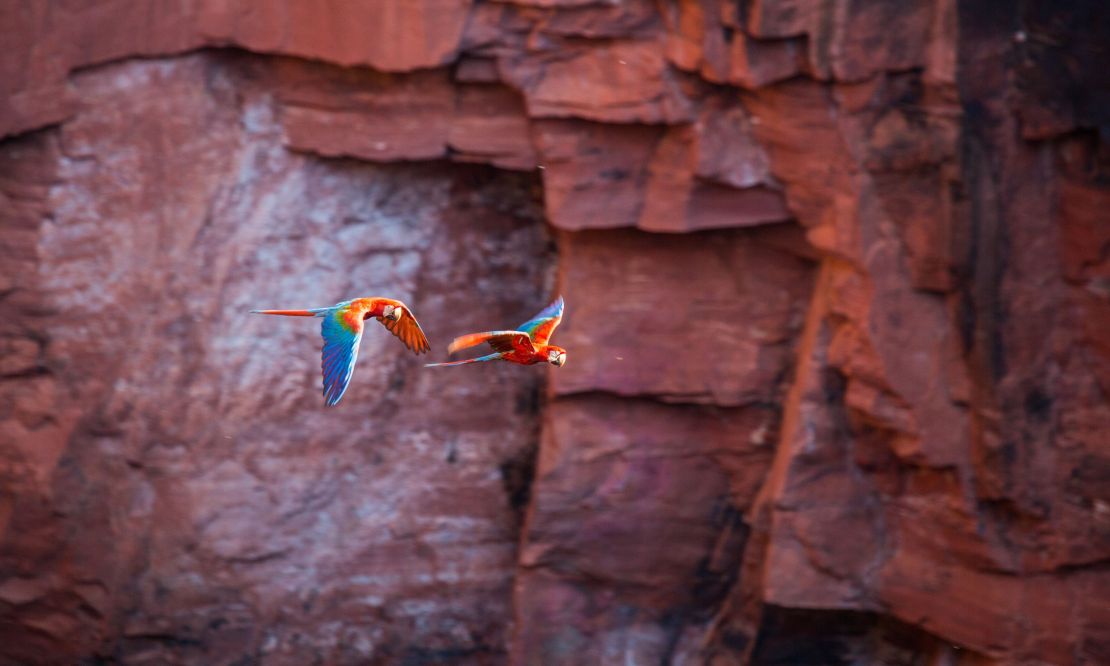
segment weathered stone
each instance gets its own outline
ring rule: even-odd
[[[27,663],[75,661],[98,652],[131,661],[227,662],[261,652],[294,661],[411,661],[424,650],[503,655],[517,536],[515,515],[497,468],[534,446],[539,375],[492,363],[467,374],[426,371],[387,332],[370,322],[350,389],[338,409],[324,408],[319,397],[319,324],[311,320],[266,318],[246,314],[252,307],[314,307],[359,294],[389,294],[409,302],[443,355],[442,335],[480,328],[546,299],[547,245],[530,179],[489,172],[480,167],[380,167],[324,160],[285,150],[273,88],[253,61],[202,55],[108,66],[83,73],[73,81],[83,109],[60,133],[61,154],[49,142],[4,144],[4,163],[23,164],[19,188],[34,193],[37,161],[52,167],[34,232],[39,248],[22,288],[35,288],[44,314],[19,319],[43,342],[41,374],[3,378],[0,417],[5,536],[0,551],[4,659]],[[515,278],[487,301],[455,287],[460,275],[475,275],[493,257]]]
[[[659,26],[658,4],[650,0],[624,0],[619,2],[562,3],[538,20],[537,28],[543,32],[558,35],[582,37],[597,39],[612,38],[630,38],[649,37],[657,34]]]
[[[740,30],[737,16],[733,16],[735,4],[715,1],[706,2],[684,0],[669,8],[665,15],[668,20],[667,45],[667,58],[682,70],[700,73],[706,80],[716,83],[730,83],[747,88],[756,88],[789,78],[801,72],[803,65],[803,50],[799,48],[799,40],[787,39],[759,40]]]
[[[454,77],[456,81],[467,83],[495,83],[500,81],[496,60],[492,58],[478,57],[461,57],[456,67]]]
[[[1081,0],[1064,5],[1040,1],[1024,7],[1005,47],[1012,49],[1015,65],[1013,69],[1016,112],[1021,120],[1021,132],[1027,139],[1044,139],[1062,135],[1077,129],[1103,129],[1110,125],[1110,73],[1103,64],[1110,55],[1110,47],[1104,37],[1110,30],[1110,15],[1099,0]]]
[[[808,66],[817,78],[856,82],[884,71],[900,71],[924,65],[930,48],[930,40],[951,40],[951,34],[930,31],[934,25],[933,14],[941,0],[914,0],[892,3],[881,0],[848,0],[832,3],[821,0],[754,0],[748,4],[747,29],[753,37],[780,39],[806,35],[809,48]]]
[[[610,128],[574,121],[544,121],[535,123],[536,143],[542,159],[549,220],[563,229],[606,228],[633,226],[655,232],[681,232],[768,224],[790,219],[782,193],[768,170],[767,156],[752,136],[751,126],[744,111],[715,99],[707,103],[696,123],[661,130],[647,125]]]
[[[653,149],[664,131],[659,127],[643,125],[626,125],[610,126],[573,120],[541,120],[533,123],[535,144],[540,155],[543,176],[547,217],[555,226],[569,230],[636,226],[642,206],[644,184]]]
[[[449,120],[450,124],[447,140],[452,160],[483,162],[502,168],[529,171],[536,168],[537,160],[532,144],[529,121],[525,114],[523,102],[516,92],[502,86],[477,85],[461,87],[457,90],[455,108]]]
[[[726,409],[678,405],[663,407],[646,400],[583,397],[557,400],[547,413],[515,596],[518,627],[511,654],[514,663],[584,663],[601,654],[608,661],[654,662],[666,659],[680,636],[689,631],[702,635],[706,613],[729,587],[744,545],[745,530],[739,517],[759,486],[770,450],[758,433],[773,426],[773,415],[762,408]],[[645,566],[628,567],[630,561],[644,562]]]
[[[1107,248],[1107,3],[1095,0],[982,7],[951,1],[384,0],[380,3],[49,1],[2,6],[0,14],[0,203],[0,661],[16,663],[536,663],[791,663],[1100,664],[1110,661],[1105,561],[1110,557],[1110,405],[1110,253]],[[489,364],[423,371],[374,325],[342,407],[316,415],[318,331],[309,320],[267,321],[235,314],[251,307],[322,305],[365,289],[384,290],[413,304],[440,357],[452,334],[517,323],[561,290],[568,314],[554,341],[570,350],[561,369]],[[557,241],[547,239],[537,205],[541,189]],[[458,162],[543,173],[538,179]]]
[[[665,239],[632,230],[565,235],[560,249],[565,296],[576,312],[559,330],[560,345],[577,351],[552,379],[556,395],[602,391],[629,396],[654,396],[667,401],[735,405],[774,402],[778,396],[777,380],[789,365],[788,343],[799,327],[808,292],[807,263],[759,244],[759,232],[713,232]],[[675,349],[670,341],[677,326],[689,344]],[[606,293],[604,300],[590,299],[593,293]],[[703,252],[707,244],[715,249],[710,256]]]
[[[283,108],[281,120],[289,147],[326,156],[347,156],[378,162],[447,158],[462,162],[480,162],[515,170],[532,170],[536,164],[527,118],[518,93],[500,85],[455,85],[443,70],[405,74],[389,74],[286,61],[274,71],[262,74],[276,81]]]
[[[546,118],[574,117],[603,122],[675,123],[689,120],[693,114],[692,103],[668,68],[659,44],[654,40],[617,40],[587,47],[569,44],[563,49],[521,54],[503,58],[500,62],[502,78],[523,92],[530,116]]]
[[[800,73],[803,68],[803,53],[799,40],[788,39],[778,40],[756,40],[741,32],[735,32],[730,43],[729,58],[728,81],[741,87],[753,89],[788,79]]]
[[[450,126],[453,117],[455,92],[445,70],[402,74],[377,73],[371,70],[343,69],[325,66],[309,66],[297,61],[289,61],[275,73],[280,81],[279,97],[284,107],[281,120],[289,146],[331,157],[340,156],[358,157],[375,161],[389,161],[442,158],[446,156]]]
[[[456,56],[472,0],[378,0],[372,3],[334,3],[323,6],[311,0],[281,0],[277,2],[229,3],[225,0],[200,0],[196,26],[207,43],[239,45],[254,51],[286,54],[325,60],[343,65],[367,65],[385,71],[407,71],[447,64]]]

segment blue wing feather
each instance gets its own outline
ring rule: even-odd
[[[531,319],[517,327],[518,331],[526,332],[533,341],[545,344],[562,318],[564,307],[564,300],[560,295],[558,298]]]
[[[323,315],[321,333],[324,340],[321,363],[323,375],[323,394],[327,405],[336,405],[344,394],[349,384],[357,358],[362,332],[361,321],[358,331],[351,331],[342,321],[345,308],[334,308]]]

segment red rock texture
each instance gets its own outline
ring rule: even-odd
[[[318,326],[314,321],[253,318],[243,314],[260,303],[293,307],[332,302],[336,293],[390,293],[409,302],[429,330],[465,330],[527,312],[550,291],[548,243],[530,178],[473,167],[382,167],[308,157],[284,149],[265,65],[236,58],[196,55],[166,61],[129,63],[83,73],[73,79],[83,109],[59,131],[18,139],[5,146],[11,194],[27,210],[4,225],[5,241],[35,266],[12,276],[5,333],[12,347],[2,422],[7,493],[0,599],[5,606],[4,656],[25,664],[47,654],[53,664],[98,654],[125,663],[228,662],[247,656],[288,663],[411,659],[445,650],[492,659],[505,650],[517,520],[498,470],[536,445],[538,376],[495,365],[445,385],[382,330],[368,333],[354,382],[341,409],[324,409],[318,397]],[[492,259],[516,278],[490,298],[486,287],[458,289],[459,277],[479,274]]]
[[[7,663],[974,664],[1100,664],[1110,661],[1110,260],[1107,50],[1110,14],[1100,1],[1006,3],[724,0],[432,0],[137,3],[123,1],[6,3],[0,17],[0,389],[0,661]],[[564,369],[474,366],[425,371],[386,334],[368,335],[351,390],[338,410],[320,406],[316,326],[244,316],[252,306],[305,307],[380,291],[410,302],[440,355],[452,334],[522,321],[557,290],[568,298],[567,319],[554,338],[570,352]]]
[[[562,327],[559,339],[570,349],[580,350],[571,364],[551,378],[552,391],[558,396],[599,391],[627,397],[648,396],[667,402],[717,405],[727,407],[774,403],[782,399],[780,381],[792,362],[791,343],[801,328],[811,283],[811,266],[804,260],[769,245],[762,230],[747,233],[734,230],[683,235],[660,245],[657,236],[624,230],[564,234],[561,238],[559,263],[564,296],[577,304],[577,316]],[[690,341],[689,348],[675,347],[676,328]],[[604,292],[605,300],[590,298]]]

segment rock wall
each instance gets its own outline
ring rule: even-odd
[[[1108,11],[1100,2],[958,3],[953,0],[700,0],[395,0],[336,2],[10,2],[0,9],[0,197],[0,659],[6,663],[757,664],[1097,664],[1110,661],[1110,254]],[[325,409],[316,395],[318,332],[312,322],[245,317],[251,306],[312,307],[359,294],[390,293],[413,305],[439,356],[451,335],[524,320],[558,290],[568,298],[567,319],[556,335],[570,359],[560,370],[492,365],[426,370],[385,334],[367,336],[352,387],[339,409]]]
[[[5,224],[6,236],[35,231],[24,258],[35,261],[7,297],[6,338],[27,348],[5,383],[4,438],[8,490],[3,560],[4,649],[15,662],[69,663],[95,654],[125,663],[228,663],[252,654],[299,664],[318,658],[403,660],[426,653],[497,654],[505,643],[518,522],[500,471],[536,447],[540,377],[496,366],[447,385],[381,330],[365,337],[357,377],[340,409],[323,409],[319,395],[318,322],[251,317],[245,312],[261,303],[288,308],[331,303],[337,294],[390,293],[414,305],[428,330],[460,330],[526,312],[551,291],[550,245],[530,177],[471,166],[380,166],[305,156],[282,147],[266,63],[234,56],[199,54],[170,60],[125,63],[91,70],[72,78],[83,107],[64,127],[11,141],[5,148],[13,196],[40,218]],[[495,263],[513,279],[500,284],[493,275],[468,283]]]

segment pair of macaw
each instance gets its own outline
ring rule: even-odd
[[[323,393],[326,404],[336,405],[345,393],[352,376],[366,319],[376,319],[417,355],[430,350],[430,346],[418,322],[406,305],[398,300],[379,297],[365,297],[342,302],[330,307],[301,310],[252,310],[253,313],[290,316],[318,317],[323,319],[321,331],[324,342],[322,351]],[[496,360],[502,360],[525,365],[545,362],[560,367],[566,362],[566,350],[546,343],[561,321],[564,303],[561,296],[534,317],[513,330],[498,330],[467,334],[454,339],[447,349],[449,353],[488,342],[495,353],[475,358],[453,362],[426,364],[426,367],[449,366]]]

